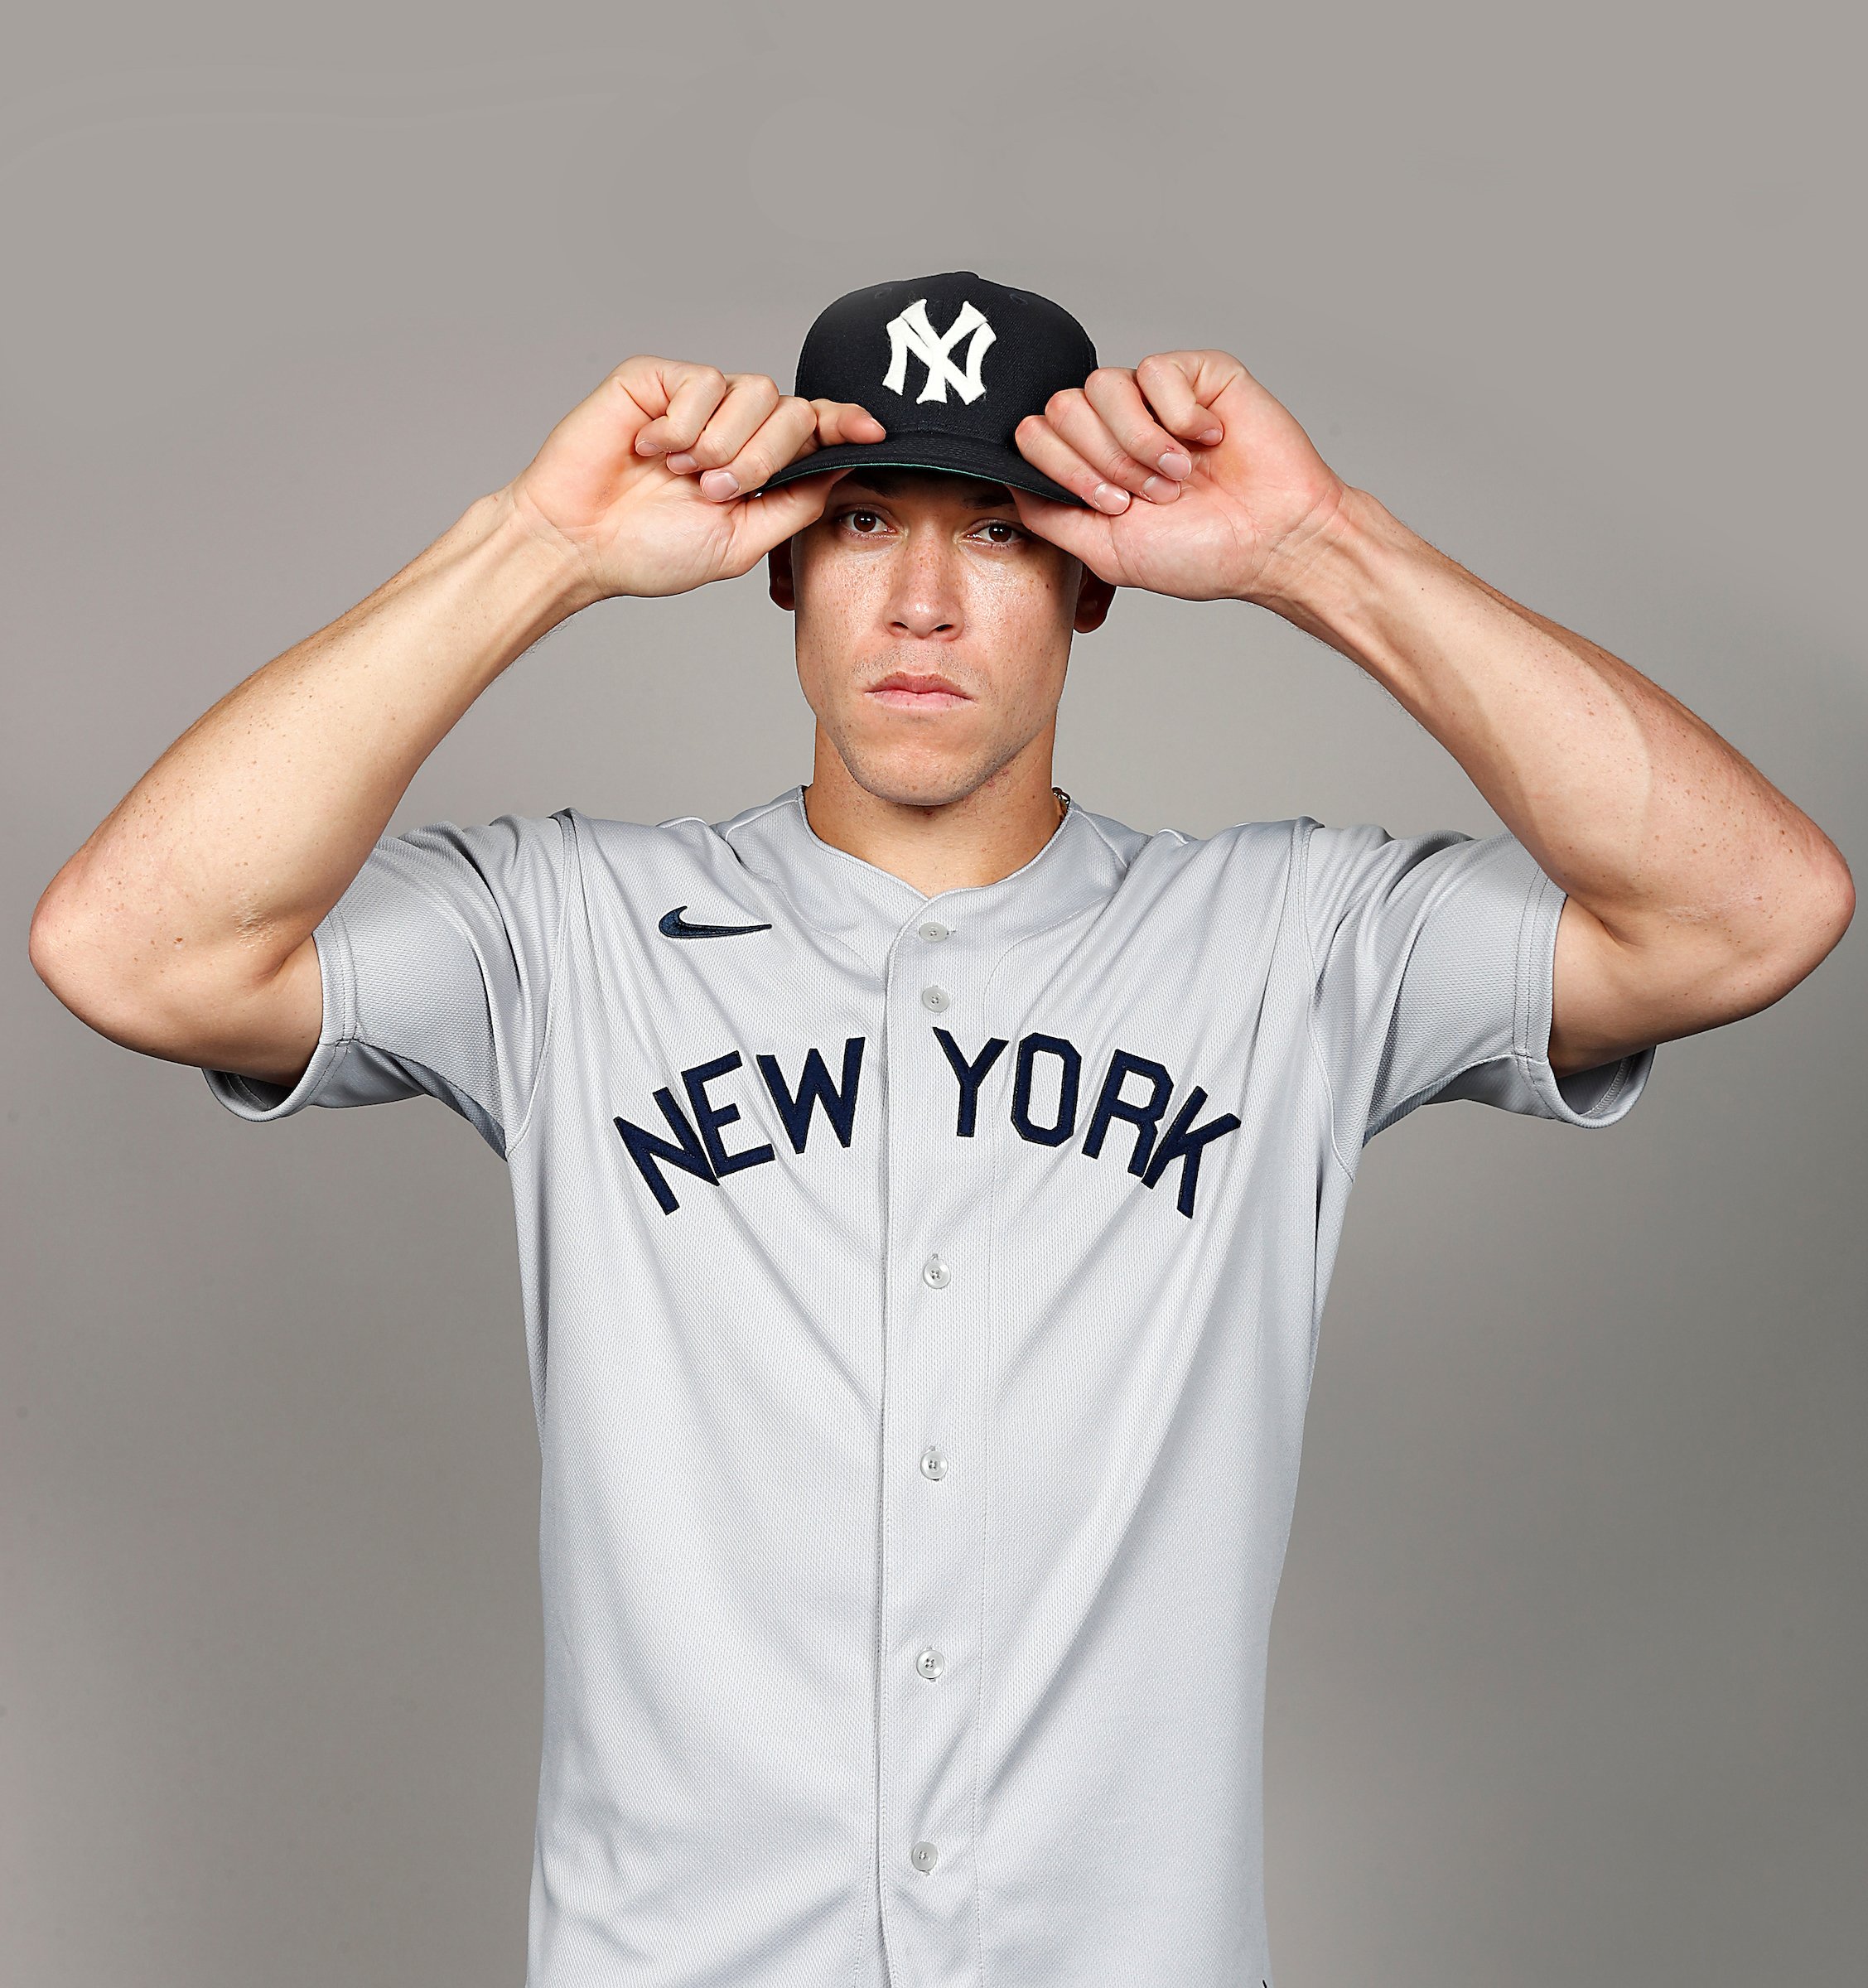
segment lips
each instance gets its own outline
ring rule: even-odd
[[[868,694],[894,708],[929,710],[955,707],[971,699],[950,681],[936,673],[900,671],[892,673],[871,688]]]
[[[873,688],[877,690],[903,690],[918,692],[939,692],[958,697],[964,695],[953,683],[936,673],[898,671],[891,674]]]

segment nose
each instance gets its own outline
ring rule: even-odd
[[[962,621],[957,557],[943,531],[909,531],[898,555],[886,607],[890,633],[923,639],[947,638],[958,635]]]

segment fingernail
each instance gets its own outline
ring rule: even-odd
[[[730,470],[717,468],[705,472],[700,478],[700,487],[704,495],[712,500],[722,501],[734,496],[740,489],[738,480]]]
[[[1106,482],[1099,482],[1092,492],[1092,499],[1098,507],[1111,514],[1118,514],[1126,510],[1131,501],[1129,494]]]
[[[1202,444],[1210,446],[1218,443],[1223,437],[1223,430],[1216,426],[1209,428],[1204,432],[1199,438]]]
[[[1158,460],[1160,469],[1169,476],[1181,480],[1190,475],[1193,466],[1191,458],[1181,451],[1171,450],[1163,453]]]
[[[651,438],[639,435],[635,441],[635,446],[636,452],[646,456],[659,453],[659,445]]]
[[[1144,483],[1142,495],[1150,500],[1157,504],[1174,500],[1178,495],[1180,487],[1179,484],[1158,476],[1150,476]]]
[[[697,466],[695,458],[689,453],[683,451],[664,456],[665,466],[678,474],[688,474],[693,472]]]

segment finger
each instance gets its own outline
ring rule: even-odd
[[[1053,395],[1046,404],[1045,417],[1054,432],[1107,483],[1156,503],[1172,502],[1179,495],[1180,485],[1127,453],[1090,402],[1083,388],[1068,388]]]
[[[727,392],[728,382],[718,368],[674,362],[664,364],[659,382],[667,396],[666,408],[638,432],[635,443],[635,452],[647,456],[690,449]]]
[[[1021,523],[1040,537],[1075,557],[1102,577],[1111,577],[1108,569],[1112,549],[1112,521],[1099,513],[1085,510],[1014,488],[1011,492]]]
[[[671,452],[664,460],[669,468],[679,474],[704,472],[730,463],[780,402],[780,391],[769,376],[760,374],[728,374],[727,392],[694,442],[687,450]]]
[[[846,468],[821,472],[769,491],[757,491],[737,502],[731,512],[733,536],[730,562],[734,572],[746,572],[774,547],[815,522],[822,515],[835,484],[850,471]]]
[[[666,466],[678,475],[696,475],[730,462],[782,398],[775,383],[766,375],[726,374],[726,392],[697,437],[686,449],[672,449],[663,457]]]
[[[1026,416],[1015,428],[1015,441],[1021,455],[1035,466],[1104,514],[1118,515],[1127,509],[1132,501],[1128,491],[1113,483],[1059,435],[1045,415]]]
[[[1198,399],[1194,384],[1198,369],[1197,355],[1156,354],[1142,359],[1136,370],[1137,384],[1161,425],[1179,439],[1210,448],[1223,438],[1224,427],[1212,409]]]
[[[857,403],[835,402],[820,398],[811,403],[817,418],[816,445],[827,447],[841,444],[872,444],[886,438],[886,430],[875,417]]]
[[[778,470],[813,449],[818,417],[811,404],[796,397],[786,396],[749,439],[746,446],[729,462],[704,472],[698,485],[703,495],[715,502],[728,501],[741,491],[755,491]]]
[[[1132,461],[1151,466],[1177,484],[1192,473],[1193,460],[1176,437],[1170,433],[1154,419],[1132,370],[1101,366],[1092,372],[1084,383],[1084,396],[1113,438]]]
[[[679,375],[686,369],[681,363],[652,355],[638,355],[625,360],[614,369],[599,392],[621,390],[634,403],[646,423],[666,413],[673,388]]]

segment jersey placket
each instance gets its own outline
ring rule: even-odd
[[[977,1978],[976,1766],[982,1604],[989,1238],[988,1146],[955,1138],[958,1087],[934,1029],[972,1034],[992,963],[989,948],[968,942],[963,922],[949,928],[934,898],[900,931],[889,953],[886,977],[886,1215],[881,1497],[878,1720],[878,1860],[884,1943],[892,1980],[925,1988],[960,1988]]]

